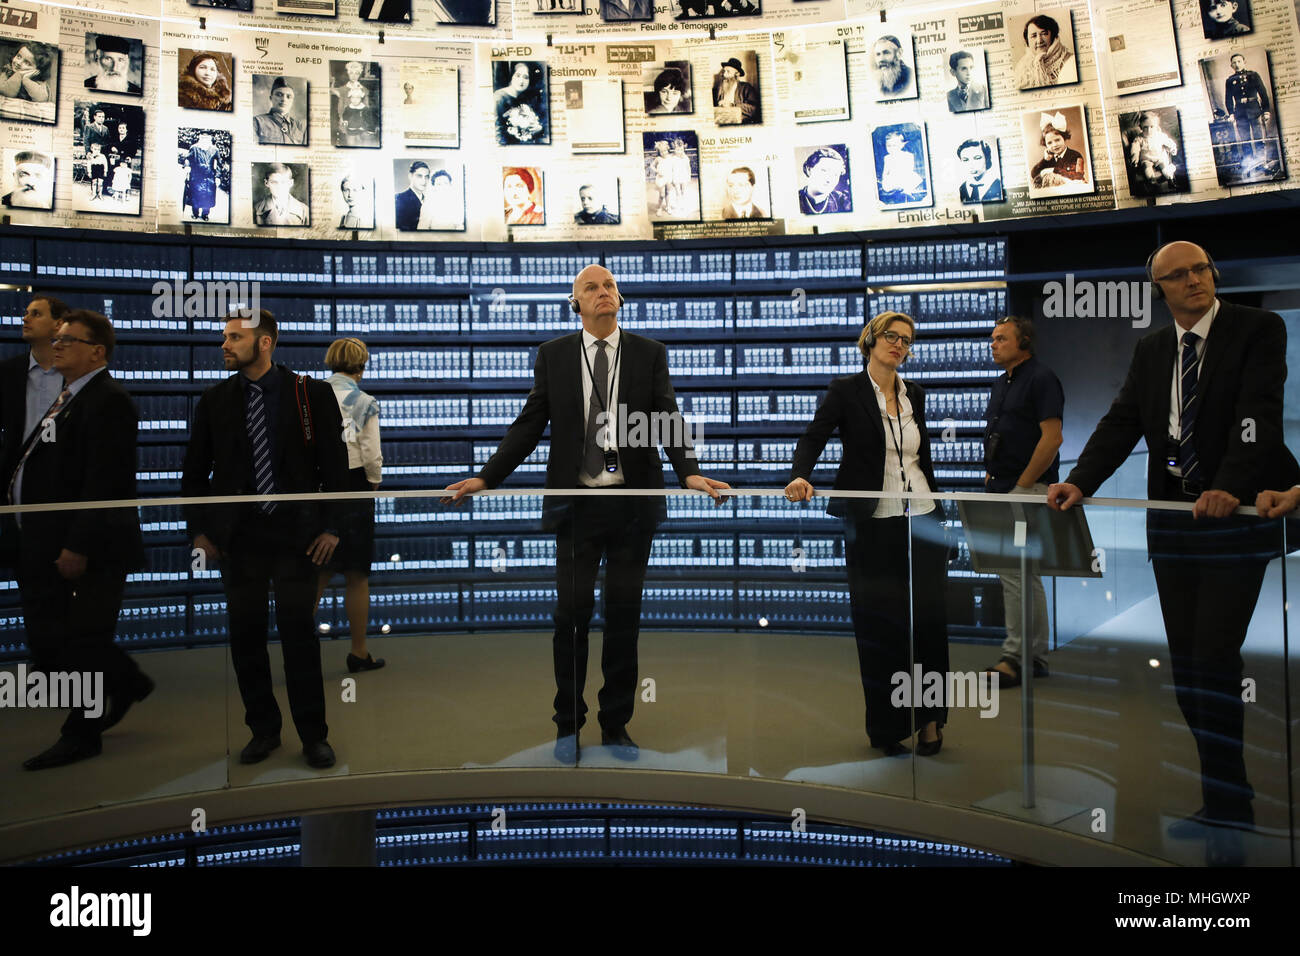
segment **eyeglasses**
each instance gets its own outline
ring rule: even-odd
[[[1209,262],[1203,262],[1191,267],[1179,269],[1160,277],[1156,277],[1156,282],[1180,282],[1186,279],[1190,273],[1195,274],[1198,278],[1202,278],[1211,271],[1212,268]]]
[[[67,345],[71,343],[80,343],[93,346],[98,344],[98,342],[69,335],[62,335],[51,339],[49,343],[53,346]]]
[[[903,347],[909,349],[913,343],[913,339],[909,337],[893,331],[886,331],[880,335],[890,345],[898,344],[901,340]]]

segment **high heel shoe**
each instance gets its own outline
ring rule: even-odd
[[[384,667],[386,662],[383,658],[376,660],[368,653],[365,659],[357,657],[349,652],[346,658],[346,662],[349,672],[354,673],[365,670],[374,670]]]
[[[936,727],[936,733],[939,735],[935,741],[928,742],[921,740],[919,734],[916,743],[916,754],[922,756],[931,756],[936,755],[940,752],[943,741],[942,730]]]

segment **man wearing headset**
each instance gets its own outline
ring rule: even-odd
[[[1209,865],[1239,865],[1244,859],[1240,831],[1254,829],[1253,790],[1247,779],[1243,752],[1242,647],[1269,559],[1280,537],[1277,526],[1253,518],[1229,516],[1277,481],[1281,461],[1283,386],[1286,375],[1286,330],[1279,314],[1220,301],[1214,296],[1219,274],[1206,250],[1181,240],[1159,247],[1148,260],[1147,269],[1156,296],[1166,301],[1175,322],[1140,339],[1119,395],[1092,434],[1067,480],[1047,489],[1048,506],[1064,511],[1091,494],[1123,463],[1141,436],[1149,448],[1148,499],[1195,503],[1193,512],[1148,511],[1148,544],[1169,645],[1172,674],[1179,706],[1196,741],[1202,780],[1203,807],[1168,827],[1171,838],[1206,838]]]
[[[993,493],[1044,494],[1050,484],[1058,482],[1064,398],[1063,389],[1057,375],[1034,355],[1034,323],[1018,316],[1008,316],[997,321],[991,335],[991,355],[1004,372],[993,382],[985,415],[985,489]],[[1022,581],[1019,572],[1000,575],[1003,589],[1007,633],[999,661],[987,670],[999,672],[1001,688],[1019,686],[1022,640],[1031,640],[1035,678],[1047,677],[1048,623],[1045,592],[1040,575],[1029,575],[1032,615],[1029,634],[1021,634]]]
[[[612,273],[593,263],[576,277],[570,302],[583,330],[548,341],[538,349],[533,386],[523,408],[478,476],[446,486],[454,494],[441,500],[456,503],[469,494],[500,485],[532,452],[550,422],[546,489],[615,488],[663,489],[663,467],[654,441],[638,441],[634,422],[659,414],[681,422],[669,374],[665,345],[618,329],[617,315],[623,301]],[[553,651],[557,692],[554,703],[557,738],[554,756],[563,763],[574,764],[579,756],[578,737],[587,710],[583,694],[587,667],[588,627],[594,608],[594,586],[602,556],[606,560],[602,670],[605,682],[599,696],[602,743],[621,759],[636,760],[639,750],[627,733],[637,687],[637,643],[642,587],[655,528],[667,515],[663,496],[608,495],[544,496],[543,528],[555,531],[557,598]],[[673,436],[658,436],[682,486],[706,492],[721,503],[717,490],[730,485],[699,475],[695,453],[683,428],[669,428]]]

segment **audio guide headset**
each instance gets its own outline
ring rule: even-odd
[[[1153,274],[1153,264],[1156,257],[1162,250],[1172,243],[1165,243],[1153,251],[1147,259],[1145,270],[1147,278],[1152,287],[1152,299],[1161,300],[1165,297],[1163,291]],[[1221,277],[1212,257],[1208,252],[1202,248],[1210,267],[1210,272],[1217,286],[1220,282]]]
[[[1032,323],[1028,320],[1013,316],[1006,316],[995,321],[995,326],[1010,324],[1015,327],[1017,336],[1017,347],[1022,351],[1033,352],[1034,334]]]
[[[897,320],[907,320],[903,313],[893,312],[886,312],[878,315],[868,322],[859,342],[859,351],[866,357],[876,343],[877,337],[874,328],[877,321],[887,316],[889,320],[883,324],[886,330]],[[901,361],[906,362],[912,352],[909,346]],[[915,339],[914,325],[907,323],[913,328],[911,338]]]

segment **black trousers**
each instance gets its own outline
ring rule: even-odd
[[[122,601],[127,570],[122,567],[90,566],[82,576],[72,581],[62,578],[53,562],[57,555],[46,548],[23,548],[20,561],[19,580],[27,642],[35,669],[45,673],[58,672],[103,673],[103,707],[108,708],[108,698],[134,692],[144,679],[136,662],[113,641]],[[86,717],[83,708],[71,709],[61,729],[62,736],[89,742],[99,740],[103,715]]]
[[[845,553],[850,592],[850,602],[866,708],[865,727],[872,746],[881,747],[901,740],[933,720],[943,727],[947,717],[947,707],[929,707],[893,706],[894,674],[912,674],[912,663],[921,665],[923,673],[938,672],[946,677],[949,665],[944,589],[948,550],[938,507],[929,514],[911,517],[911,558],[909,582],[909,522],[907,517],[845,519]]]
[[[604,626],[601,663],[604,685],[598,695],[600,727],[613,732],[625,726],[632,716],[638,681],[637,644],[643,585],[653,537],[653,526],[645,517],[638,498],[629,496],[577,497],[557,529],[556,569],[557,601],[554,617],[553,660],[557,691],[554,701],[554,720],[560,734],[575,734],[585,723],[587,707],[583,696],[588,662],[588,629],[594,609],[595,583],[602,557],[606,565],[603,593]]]
[[[1148,512],[1148,543],[1170,652],[1172,676],[1178,705],[1195,739],[1200,765],[1204,808],[1211,818],[1253,824],[1253,789],[1247,779],[1243,751],[1244,721],[1242,648],[1272,552],[1281,548],[1281,523],[1242,518],[1193,520],[1187,513]]]
[[[293,723],[304,745],[327,739],[328,732],[319,643],[314,621],[318,570],[297,543],[291,522],[274,516],[249,515],[243,518],[227,553],[220,558],[229,619],[231,657],[245,710],[245,723],[256,736],[280,734],[282,717],[273,692],[268,650],[268,596],[274,588],[276,620],[283,656],[287,691]]]

